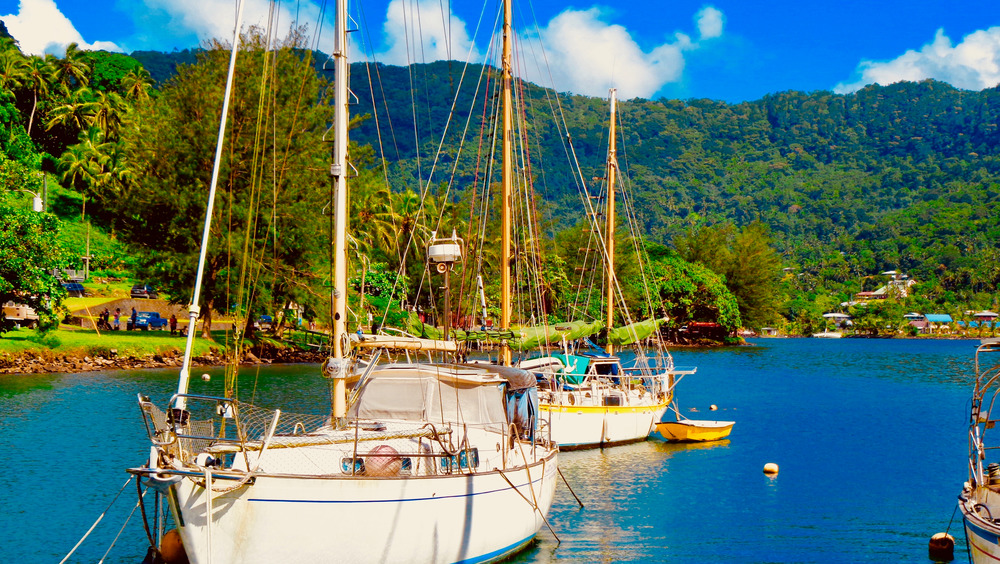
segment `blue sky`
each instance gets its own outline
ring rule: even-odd
[[[972,91],[992,87],[1000,83],[1000,5],[996,1],[890,0],[840,1],[656,0],[515,0],[515,17],[526,78],[555,89],[605,97],[608,86],[618,86],[621,97],[709,98],[734,102],[758,99],[766,94],[785,90],[850,92],[868,84],[935,78]],[[170,50],[194,47],[209,37],[230,37],[235,13],[233,0],[0,0],[0,18],[28,53],[61,53],[71,40],[87,47],[129,52],[142,49]],[[365,27],[363,50],[372,58],[392,64],[429,61],[447,57],[482,62],[499,0],[368,0],[352,4],[352,16]],[[296,17],[315,28],[320,15],[317,0],[286,0],[278,5],[278,28],[285,29]],[[264,0],[247,0],[246,23],[265,23],[269,4]],[[323,22],[320,48],[329,52],[330,20]],[[410,29],[410,55],[405,47],[404,29]],[[489,29],[475,32],[481,19]],[[414,37],[420,38],[421,49],[413,48]],[[540,64],[543,46],[548,67]]]

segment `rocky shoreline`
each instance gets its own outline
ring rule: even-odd
[[[119,355],[113,350],[106,355],[82,355],[30,352],[17,355],[5,354],[0,357],[0,374],[24,374],[73,373],[97,371],[146,369],[181,367],[183,355],[180,351],[171,351],[163,353],[140,356],[130,355]],[[265,352],[259,351],[247,352],[241,364],[246,365],[281,363],[320,363],[327,357],[324,353],[317,351],[301,351],[289,349],[279,349]],[[214,349],[207,354],[192,358],[192,366],[224,366],[228,361],[225,355]]]

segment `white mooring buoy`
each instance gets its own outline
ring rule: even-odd
[[[711,404],[709,409],[712,411],[714,411],[718,409],[716,405],[715,404]]]
[[[934,561],[939,562],[951,562],[954,558],[954,538],[948,533],[941,532],[932,536],[929,542],[929,558]]]
[[[210,381],[211,377],[209,374],[205,373],[203,373],[201,377],[202,380],[207,382]]]
[[[766,463],[762,471],[766,474],[773,475],[779,473],[779,466],[775,463]]]

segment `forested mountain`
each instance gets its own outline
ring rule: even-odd
[[[785,92],[735,105],[709,100],[632,100],[618,103],[623,141],[619,150],[646,233],[654,242],[668,243],[687,228],[730,222],[742,227],[758,219],[771,228],[774,241],[790,267],[804,270],[810,285],[847,295],[861,289],[863,277],[898,268],[935,287],[938,293],[958,292],[957,300],[991,300],[974,294],[995,289],[1000,277],[996,259],[1000,222],[997,197],[1000,192],[1000,88],[971,93],[931,80],[869,87],[852,94]],[[374,90],[381,115],[391,115],[393,136],[381,118],[386,157],[411,173],[415,170],[414,129],[426,140],[421,155],[426,163],[448,117],[462,64],[440,62],[407,68],[378,66],[377,73],[358,65],[352,72],[353,87],[362,101],[358,111],[373,112],[365,94]],[[607,140],[607,100],[555,93],[527,84],[521,89],[530,104],[530,137],[539,150],[532,158],[543,164],[565,163],[564,138],[546,116],[558,101],[586,178],[601,175]],[[552,215],[566,223],[581,215],[572,169],[562,164],[536,168],[536,189],[549,201]],[[459,95],[451,128],[460,130],[471,106],[470,95]],[[351,134],[358,142],[378,144],[373,119]],[[411,85],[419,112],[415,127],[409,108]],[[468,69],[465,83],[477,81],[480,68]],[[370,91],[366,81],[369,75],[382,79]],[[458,167],[460,182],[468,178],[469,170]]]

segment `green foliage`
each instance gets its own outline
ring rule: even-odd
[[[306,39],[294,32],[273,52],[259,29],[252,29],[242,37],[213,222],[201,300],[207,325],[212,307],[250,318],[255,311],[281,311],[290,301],[306,307],[306,318],[324,314],[329,282],[325,279],[326,249],[326,219],[316,212],[328,203],[328,154],[322,140],[329,117],[325,89],[308,60],[301,59],[294,50]],[[111,175],[111,193],[102,200],[127,238],[142,250],[146,275],[175,300],[187,301],[195,275],[230,52],[218,42],[200,55],[197,64],[183,66],[153,102],[139,108],[138,130],[129,137],[122,168],[130,172],[129,176]],[[257,131],[267,131],[275,136],[257,137]]]
[[[89,84],[91,89],[107,93],[115,92],[124,96],[125,90],[122,84],[123,78],[130,73],[137,72],[143,68],[141,63],[133,57],[119,53],[114,53],[103,51],[90,51],[85,53],[83,59],[89,67]]]
[[[63,253],[57,242],[58,220],[50,214],[36,212],[13,205],[6,191],[0,189],[0,304],[12,301],[30,306],[39,316],[39,327],[42,332],[58,324],[57,311],[65,294],[64,289],[52,273],[53,269],[61,267],[63,263]],[[0,333],[10,329],[10,325],[0,318]]]
[[[670,323],[674,328],[693,321],[713,321],[718,323],[729,332],[734,332],[742,326],[737,298],[726,288],[723,278],[705,266],[685,261],[676,253],[660,245],[650,245],[648,250],[651,261],[650,274],[650,288],[663,310],[670,318]]]
[[[772,247],[767,227],[759,222],[754,222],[739,231],[731,223],[712,227],[705,226],[689,229],[685,234],[675,236],[674,243],[680,256],[687,261],[701,264],[722,276],[726,286],[737,299],[741,318],[749,327],[762,327],[774,322],[778,306],[778,284],[781,266],[779,257]]]

